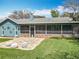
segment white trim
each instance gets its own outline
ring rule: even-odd
[[[35,38],[36,30],[36,26],[34,24],[34,36]]]
[[[34,38],[36,33],[35,29],[35,25],[29,25],[29,37],[31,37],[31,30],[32,26],[34,29]]]
[[[29,26],[29,38],[30,36],[30,24]]]
[[[62,24],[61,25],[61,37],[63,35]]]
[[[45,34],[47,34],[47,24],[45,24]]]

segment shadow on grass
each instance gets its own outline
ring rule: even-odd
[[[66,38],[64,39],[69,40],[69,43],[72,43],[79,46],[79,38],[72,37],[70,38]]]
[[[75,44],[79,46],[79,40],[77,39],[75,40],[71,40],[68,42]]]

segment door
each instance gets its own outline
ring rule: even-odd
[[[34,26],[31,26],[30,29],[30,37],[34,37],[35,36],[34,31]]]

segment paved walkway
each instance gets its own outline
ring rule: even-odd
[[[0,43],[0,48],[13,48],[25,50],[32,50],[40,44],[44,39],[45,38],[31,38],[22,37],[18,38],[15,38],[12,40]]]

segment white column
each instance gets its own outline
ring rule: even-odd
[[[45,24],[45,34],[47,34],[47,24]]]
[[[63,35],[62,24],[61,25],[61,37]]]
[[[36,36],[36,26],[34,24],[34,36]]]
[[[29,38],[30,36],[30,24],[29,26]]]

